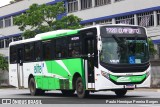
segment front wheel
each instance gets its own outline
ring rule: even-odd
[[[127,91],[128,90],[122,89],[118,89],[120,90],[115,90],[115,94],[119,97],[122,97],[126,95]]]
[[[78,77],[76,81],[76,88],[77,96],[80,98],[84,98],[89,95],[89,91],[88,91],[84,89],[84,85],[81,77]]]
[[[34,78],[31,78],[29,81],[29,85],[30,93],[32,96],[39,95],[41,95],[45,93],[45,91],[40,89],[38,89],[36,88],[36,84]]]

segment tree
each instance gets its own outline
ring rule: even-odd
[[[2,55],[0,53],[0,72],[1,70],[4,71],[8,71],[8,62],[6,58]]]
[[[154,45],[151,39],[149,37],[148,41],[149,47],[150,55],[154,55],[157,54],[157,51],[154,47]]]
[[[72,15],[62,17],[60,20],[56,20],[57,18],[60,14],[64,14],[65,10],[65,7],[63,6],[63,2],[58,2],[57,4],[53,5],[48,5],[44,4],[42,5],[34,4],[30,6],[28,10],[27,10],[25,14],[20,15],[14,18],[14,24],[20,27],[18,28],[25,33],[21,34],[26,38],[30,38],[35,36],[36,34],[61,29],[75,29],[83,27],[79,24],[81,20],[81,19],[76,16]]]

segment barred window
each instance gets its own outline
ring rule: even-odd
[[[0,28],[3,28],[3,19],[1,19],[0,22]]]
[[[160,24],[160,10],[158,11],[157,12],[157,18],[158,22],[157,22],[159,26]]]
[[[93,25],[93,22],[89,22],[90,23],[81,24],[83,25],[81,26],[88,27]]]
[[[68,12],[73,12],[78,10],[78,0],[68,0]]]
[[[95,6],[99,6],[109,4],[111,4],[111,0],[95,0]]]
[[[97,24],[112,24],[112,19],[105,19],[107,20],[102,20],[94,22]]]
[[[154,26],[154,17],[153,12],[145,12],[147,13],[142,13],[137,15],[138,19],[138,25],[146,27],[153,26]]]
[[[13,41],[17,41],[22,40],[22,37],[20,36],[15,36],[17,37],[13,37]]]
[[[118,2],[123,0],[115,0],[115,2]]]
[[[5,44],[7,48],[8,46],[10,45],[8,44],[12,42],[12,38],[7,38],[6,40],[5,38]]]
[[[11,17],[7,18],[5,20],[5,27],[7,27],[11,26]]]
[[[128,15],[130,16],[117,17],[116,20],[116,24],[127,24],[134,25],[134,15]]]
[[[0,48],[4,48],[4,39],[1,39],[0,42]]]
[[[85,9],[93,7],[92,6],[92,0],[81,0],[81,9]]]

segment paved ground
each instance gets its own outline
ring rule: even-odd
[[[89,97],[84,99],[81,99],[77,98],[76,94],[72,96],[68,97],[67,96],[63,96],[60,91],[50,91],[46,92],[46,94],[42,96],[31,96],[28,89],[20,89],[13,88],[9,89],[0,89],[0,98],[6,99],[10,98],[8,99],[12,98],[12,102],[14,99],[14,103],[19,103],[15,101],[22,100],[22,101],[29,100],[34,100],[41,101],[44,105],[45,103],[56,104],[65,104],[60,106],[64,106],[66,107],[66,104],[71,104],[70,107],[73,106],[75,107],[73,104],[82,104],[80,105],[76,105],[76,107],[79,106],[81,107],[86,106],[88,106],[85,104],[95,104],[93,105],[89,105],[92,107],[97,107],[97,104],[104,104],[100,106],[110,107],[109,106],[119,107],[123,106],[130,107],[160,107],[160,105],[158,104],[147,104],[142,102],[139,104],[126,104],[125,100],[126,101],[129,103],[130,103],[129,101],[134,101],[132,100],[139,101],[146,101],[146,99],[150,101],[156,101],[160,103],[160,89],[138,89],[131,91],[128,92],[125,97],[119,98],[116,97],[114,93],[110,91],[102,92],[91,93]],[[116,102],[117,102],[117,101],[121,104],[111,104]],[[110,102],[106,104],[107,101],[111,101]],[[149,102],[152,103],[157,103],[155,102]],[[123,103],[121,102],[123,101]],[[48,104],[47,106],[49,106]]]

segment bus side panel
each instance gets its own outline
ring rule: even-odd
[[[17,74],[17,64],[9,64],[9,84],[13,86],[18,87],[18,83]]]
[[[52,87],[48,89],[72,89],[72,83],[73,77],[76,72],[80,74],[83,80],[86,80],[84,79],[83,64],[83,60],[79,58],[74,58],[76,59],[69,59],[50,61],[52,62],[48,61],[45,62],[45,63],[47,67],[46,66],[47,70],[46,69],[47,73],[42,72],[44,73],[44,75],[48,73],[48,74],[52,74],[52,76],[54,79],[54,80],[47,82],[47,79],[45,83],[44,81],[43,84],[46,84],[46,87]]]
[[[84,68],[83,59],[79,58],[77,58],[73,59],[63,60],[64,63],[67,67],[71,75],[69,78],[70,84],[70,89],[73,89],[72,82],[74,74],[77,73],[81,75],[79,76],[81,76],[84,83],[85,83],[85,77]]]

